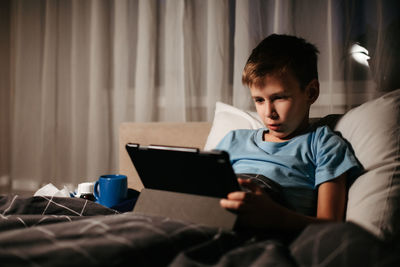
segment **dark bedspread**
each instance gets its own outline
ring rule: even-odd
[[[354,224],[342,223],[310,226],[289,244],[275,239],[244,235],[232,232],[164,218],[145,216],[128,212],[122,214],[92,202],[77,198],[22,197],[11,195],[0,197],[0,266],[186,266],[398,266],[400,262],[400,246],[397,242],[384,243],[378,240]]]

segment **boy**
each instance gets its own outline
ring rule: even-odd
[[[230,155],[231,162],[238,177],[250,175],[253,179],[238,179],[240,185],[248,190],[237,192],[233,192],[220,202],[221,207],[239,212],[239,224],[248,227],[299,231],[309,224],[314,223],[343,220],[346,202],[346,182],[349,172],[359,168],[357,161],[346,143],[326,126],[313,129],[309,124],[309,109],[319,96],[319,86],[317,68],[317,48],[303,39],[292,36],[274,34],[263,40],[252,52],[243,70],[242,83],[249,87],[257,111],[266,127],[258,130],[236,130],[229,133],[218,145],[216,149],[227,151]],[[281,188],[284,202],[278,203],[258,184],[265,184],[269,187]]]

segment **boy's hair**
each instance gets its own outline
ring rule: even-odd
[[[264,86],[265,77],[268,73],[274,75],[289,71],[296,77],[302,90],[314,79],[318,79],[317,60],[319,51],[315,46],[298,37],[293,36],[272,34],[259,43],[257,47],[253,49],[252,53],[248,59],[243,71],[242,78],[242,83],[249,87],[253,86],[262,87]]]

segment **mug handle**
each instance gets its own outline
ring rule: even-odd
[[[96,181],[94,187],[94,192],[93,193],[97,201],[99,201],[98,189],[99,181]]]

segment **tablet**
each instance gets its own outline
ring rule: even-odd
[[[138,144],[127,143],[126,149],[137,172],[145,188],[200,195],[222,198],[226,197],[228,193],[235,191],[239,191],[240,187],[230,162],[228,153],[224,151],[201,151],[197,148],[175,147],[158,145],[142,146]]]

